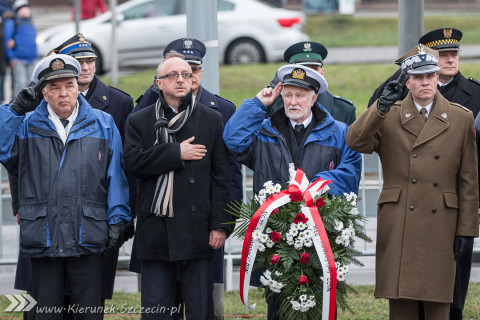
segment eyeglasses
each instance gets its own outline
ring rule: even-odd
[[[82,63],[87,63],[87,65],[90,65],[95,62],[95,58],[89,58],[85,59],[77,59],[77,60],[81,66],[82,65],[84,64]]]
[[[180,75],[183,77],[181,78],[187,78],[191,79],[193,75],[192,73],[184,72],[180,73],[171,73],[158,77],[158,79],[163,79],[167,78],[170,80],[177,80]]]
[[[193,73],[199,73],[202,69],[202,67],[200,66],[196,67],[191,67]]]

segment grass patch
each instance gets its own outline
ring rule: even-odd
[[[326,65],[325,66],[325,76],[329,85],[329,92],[347,98],[355,104],[358,116],[366,110],[369,99],[377,87],[396,70],[396,66],[392,64],[334,65]],[[222,65],[219,72],[220,86],[220,95],[234,102],[238,107],[245,98],[252,98],[264,87],[269,84],[276,70],[283,64],[277,63],[274,64],[244,65],[240,66]],[[120,77],[117,87],[129,93],[135,100],[151,85],[155,69],[149,69],[139,72],[133,73],[127,76]],[[480,62],[462,62],[460,69],[465,77],[480,75]],[[111,80],[103,78],[107,83]]]
[[[398,42],[398,17],[389,17],[385,18],[377,17],[362,17],[335,15],[308,15],[304,31],[309,35],[311,40],[319,42],[328,47],[369,46],[396,46]],[[478,19],[478,13],[466,13],[449,16],[443,16],[433,15],[424,17],[424,30],[427,31],[439,28],[452,27],[462,30],[463,33],[462,44],[476,44],[480,38],[480,19]]]
[[[374,286],[370,285],[363,286],[354,286],[358,294],[350,294],[349,300],[349,304],[354,313],[346,311],[338,310],[338,320],[357,320],[388,319],[388,301],[384,299],[374,299]],[[266,319],[267,307],[263,295],[263,289],[252,289],[249,293],[249,303],[258,303],[252,312],[248,311],[245,306],[241,303],[238,291],[230,292],[226,292],[224,302],[226,319],[243,319],[247,318],[256,319]],[[115,292],[112,300],[106,300],[106,308],[114,307],[116,312],[105,315],[105,319],[118,320],[137,320],[141,317],[137,314],[130,314],[122,313],[123,310],[140,306],[140,293],[129,293]],[[463,313],[464,319],[475,320],[480,320],[480,287],[480,283],[470,283],[467,299]],[[22,319],[22,314],[18,312],[8,313],[3,311],[9,304],[8,298],[2,297],[0,301],[0,319]]]

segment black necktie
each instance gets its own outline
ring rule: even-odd
[[[60,120],[63,126],[66,127],[68,125],[69,121],[70,120],[65,119],[61,119],[60,117]]]
[[[302,124],[296,124],[294,129],[296,129],[294,130],[298,133],[301,133],[304,129],[304,125]]]

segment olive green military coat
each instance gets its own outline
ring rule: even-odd
[[[402,101],[396,102],[384,117],[378,111],[376,102],[349,127],[346,139],[347,145],[353,150],[364,153],[378,152],[382,163],[384,183],[378,203],[376,258],[376,282],[375,297],[380,298],[396,299],[400,298],[447,303],[451,303],[455,277],[454,236],[478,236],[478,223],[477,219],[478,201],[477,159],[472,112],[458,105],[450,103],[437,92],[431,112],[425,124],[414,104],[411,93]]]

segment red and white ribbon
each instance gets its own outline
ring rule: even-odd
[[[291,202],[290,198],[290,194],[296,192],[302,192],[304,197],[305,203],[302,211],[308,219],[307,225],[314,228],[313,242],[316,250],[321,262],[324,276],[323,285],[324,298],[322,312],[322,319],[333,320],[335,315],[336,289],[336,270],[332,252],[325,229],[317,208],[313,205],[313,200],[317,195],[321,195],[330,188],[326,185],[332,181],[318,179],[313,183],[309,185],[308,179],[302,169],[296,171],[295,177],[290,183],[288,189],[275,194],[269,197],[260,207],[255,213],[248,226],[243,245],[240,272],[240,294],[242,303],[251,311],[256,305],[248,305],[248,294],[251,274],[256,255],[258,248],[258,242],[253,240],[253,233],[256,229],[261,232],[264,230],[271,212],[277,208]]]

